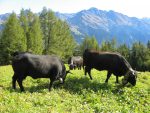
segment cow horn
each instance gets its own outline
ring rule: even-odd
[[[141,72],[134,70],[136,74],[141,74]]]
[[[137,71],[132,69],[133,70],[131,70],[133,75],[137,78],[137,74],[139,74],[141,73]]]

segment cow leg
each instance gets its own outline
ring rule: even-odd
[[[79,63],[78,65],[78,70],[81,70]]]
[[[108,81],[112,73],[108,71],[106,81],[105,79],[105,83],[108,83]]]
[[[81,64],[79,67],[81,71]]]
[[[91,68],[90,68],[86,66],[85,69],[85,75],[86,75],[88,71],[88,74],[91,80],[92,80],[91,72]]]
[[[53,85],[54,80],[50,80],[49,89],[50,92]]]
[[[87,73],[87,67],[84,68],[85,73],[85,77]]]
[[[16,89],[16,83],[17,77],[15,73],[12,78],[12,88],[15,89]]]
[[[116,83],[119,83],[118,76],[116,76]]]
[[[78,66],[78,70],[80,70],[80,66]]]
[[[22,83],[23,79],[19,79],[21,78],[17,79],[17,81],[19,85],[21,92],[24,91],[25,91],[23,86]]]
[[[90,78],[92,81],[91,70],[92,69],[89,69],[88,72]]]

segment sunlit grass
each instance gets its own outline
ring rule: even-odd
[[[124,88],[118,88],[119,84],[115,84],[115,76],[112,75],[107,85],[104,82],[106,78],[106,71],[101,71],[92,70],[92,74],[93,80],[90,80],[88,74],[85,78],[83,70],[78,70],[70,71],[74,74],[68,74],[65,84],[62,86],[56,86],[57,83],[55,83],[55,88],[53,88],[51,92],[48,91],[49,79],[32,79],[31,77],[27,77],[24,81],[23,84],[25,88],[26,92],[21,93],[17,83],[17,89],[13,90],[11,86],[11,82],[13,74],[12,66],[2,66],[0,69],[0,112],[3,113],[7,112],[8,113],[48,113],[46,112],[53,113],[76,113],[109,112],[121,112],[125,113],[132,112],[136,113],[143,112],[148,113],[150,110],[149,104],[150,106],[150,72],[143,72],[138,75],[137,85],[134,88],[130,85]],[[121,84],[121,76],[119,79]]]

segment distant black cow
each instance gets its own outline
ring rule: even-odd
[[[83,58],[80,56],[72,56],[74,57],[70,57],[68,60],[68,62],[70,70],[75,69],[77,68],[81,70],[81,69],[83,66]]]
[[[43,55],[34,55],[30,53],[24,52],[16,52],[13,54],[12,65],[14,72],[14,74],[12,78],[12,85],[15,90],[16,88],[16,81],[17,81],[20,87],[21,91],[24,91],[24,86],[23,88],[22,81],[28,76],[30,76],[35,79],[38,78],[50,78],[49,90],[51,90],[52,85],[55,80],[60,80],[61,83],[64,83],[66,76],[68,72],[65,67],[63,63],[59,58],[55,56]]]
[[[90,79],[92,79],[91,74],[91,69],[94,68],[100,71],[102,70],[106,70],[108,71],[106,80],[105,81],[105,82],[109,82],[108,81],[112,73],[116,76],[116,81],[118,84],[118,76],[124,76],[123,82],[122,80],[123,85],[127,84],[128,82],[132,84],[133,86],[136,85],[136,77],[137,77],[136,73],[132,68],[125,58],[118,53],[106,52],[99,52],[94,50],[90,50],[86,49],[83,54],[83,64],[85,67],[85,75],[86,75],[88,71],[88,73],[90,77]]]

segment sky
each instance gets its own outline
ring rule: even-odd
[[[0,0],[0,14],[2,14],[9,13],[13,11],[19,14],[19,13],[22,8],[27,9],[29,9],[30,8],[32,12],[39,12],[44,8],[42,7],[46,7],[53,10],[53,11],[57,11],[63,13],[75,13],[85,9],[89,9],[89,8],[93,7],[97,8],[101,10],[105,10],[107,11],[112,10],[126,15],[132,17],[142,18],[146,17],[150,18],[150,0]]]

